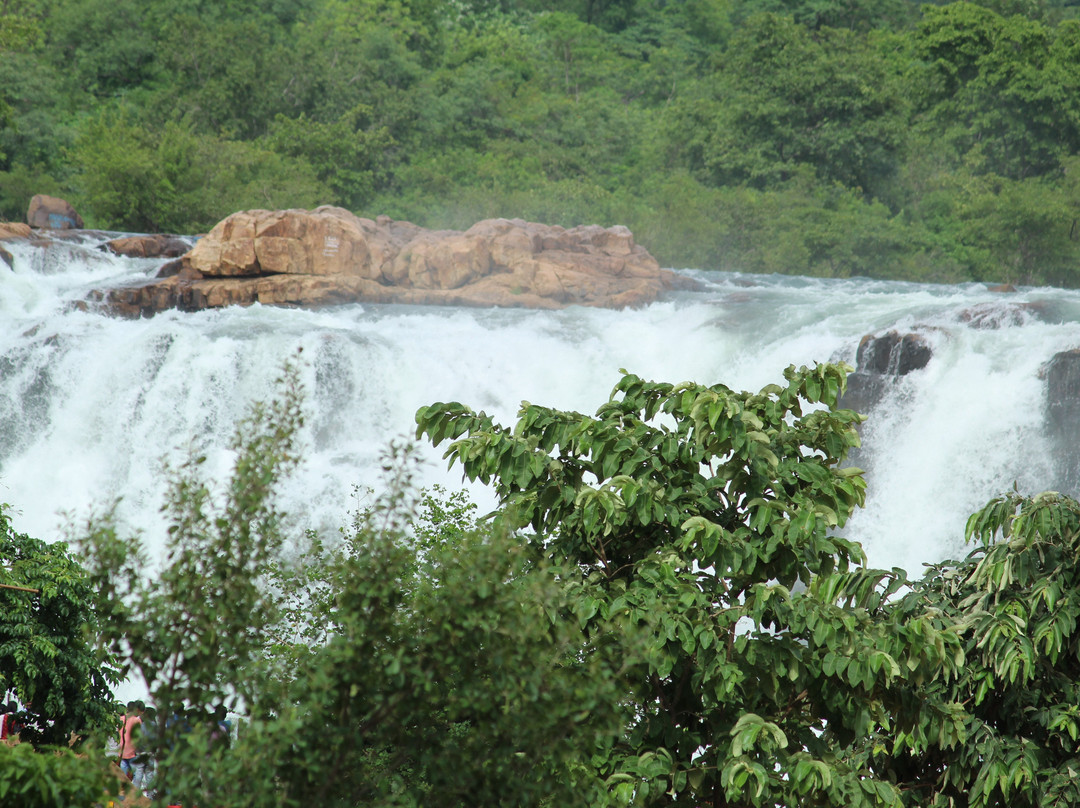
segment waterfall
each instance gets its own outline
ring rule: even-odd
[[[118,500],[121,523],[160,544],[164,459],[179,460],[192,447],[205,454],[211,477],[228,474],[228,440],[251,401],[272,397],[283,362],[299,351],[306,394],[305,463],[283,491],[284,505],[303,525],[332,530],[346,522],[356,487],[378,486],[380,457],[391,440],[412,437],[414,411],[436,401],[461,401],[511,426],[521,400],[590,413],[608,396],[622,368],[655,381],[717,383],[751,391],[781,379],[785,366],[843,359],[853,365],[861,337],[893,330],[917,334],[933,351],[927,365],[889,382],[865,425],[858,463],[868,474],[867,506],[850,521],[846,534],[864,543],[873,566],[901,566],[918,575],[922,564],[960,555],[967,514],[1015,485],[1028,494],[1056,486],[1060,479],[1045,425],[1045,381],[1039,371],[1054,354],[1080,346],[1080,292],[1035,288],[1002,295],[979,284],[946,286],[853,279],[833,280],[691,271],[707,286],[704,292],[681,292],[639,310],[570,309],[550,311],[356,304],[312,311],[256,306],[190,313],[170,312],[139,321],[113,318],[78,305],[91,289],[144,278],[161,262],[114,257],[97,248],[112,235],[86,232],[42,247],[7,241],[15,266],[0,262],[0,499],[13,505],[15,528],[45,539],[59,538],[65,525]],[[460,471],[447,470],[440,451],[422,444],[418,483],[461,487]],[[470,487],[482,508],[494,504],[489,491]]]

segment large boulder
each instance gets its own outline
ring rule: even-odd
[[[697,287],[693,280],[661,268],[625,227],[586,226],[569,229],[516,220],[498,219],[481,221],[466,231],[432,231],[384,217],[366,220],[340,208],[325,206],[315,210],[243,211],[221,221],[183,257],[179,272],[95,295],[120,314],[139,316],[169,308],[196,309],[255,303],[313,306],[360,301],[549,308],[577,305],[621,308],[655,301],[665,290]]]
[[[68,202],[59,198],[39,194],[32,197],[27,214],[27,222],[30,227],[37,228],[61,230],[66,229],[82,229],[84,224],[82,218]]]
[[[932,357],[932,350],[923,336],[915,333],[901,334],[894,330],[880,336],[866,335],[861,340],[856,353],[856,370],[848,376],[846,391],[840,403],[842,407],[865,413],[873,409],[898,378],[925,367]]]
[[[1056,353],[1040,370],[1040,375],[1046,382],[1046,409],[1048,424],[1052,432],[1069,437],[1075,443],[1080,436],[1080,348]]]
[[[137,258],[178,258],[190,250],[190,243],[177,236],[158,234],[154,235],[140,235],[116,238],[104,243],[103,248],[114,254],[126,257]]]
[[[866,335],[861,339],[856,355],[857,369],[882,375],[901,376],[925,367],[932,356],[932,351],[925,338],[918,334],[912,333],[901,334],[896,331],[890,331],[881,336]]]

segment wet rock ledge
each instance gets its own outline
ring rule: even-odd
[[[573,305],[621,308],[652,303],[668,290],[695,288],[695,281],[660,267],[625,227],[580,226],[572,229],[508,219],[483,220],[466,231],[433,231],[383,216],[375,220],[360,218],[341,208],[325,206],[312,210],[253,210],[236,213],[221,221],[184,256],[163,266],[157,277],[137,283],[93,292],[90,300],[124,316],[146,316],[168,309],[195,310],[256,303],[310,307],[355,302],[402,303],[521,307],[552,309]]]

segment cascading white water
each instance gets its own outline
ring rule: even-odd
[[[48,539],[59,537],[65,521],[122,498],[118,513],[126,525],[143,529],[152,545],[160,540],[161,460],[195,445],[208,454],[210,472],[224,476],[228,467],[227,441],[251,400],[271,398],[282,363],[300,348],[307,395],[304,468],[288,483],[284,505],[305,524],[332,529],[346,520],[355,486],[378,485],[380,455],[393,438],[412,436],[415,409],[432,402],[458,400],[510,424],[522,399],[590,413],[606,399],[622,367],[649,379],[726,384],[735,389],[755,389],[781,379],[785,366],[841,359],[853,364],[860,337],[890,329],[920,332],[934,349],[928,366],[901,378],[865,424],[861,465],[868,470],[869,497],[846,531],[866,546],[871,565],[901,566],[918,575],[921,564],[960,554],[965,517],[991,497],[1014,486],[1034,494],[1053,480],[1043,428],[1042,364],[1057,352],[1080,346],[1080,293],[1035,288],[1004,297],[979,285],[953,286],[700,273],[708,291],[674,294],[667,301],[630,311],[583,309],[544,311],[357,305],[310,311],[256,306],[126,321],[72,306],[90,290],[152,273],[161,262],[115,258],[95,249],[104,238],[88,235],[43,249],[11,241],[14,269],[0,263],[0,500],[13,504],[17,529]],[[460,472],[446,470],[440,451],[424,445],[421,484],[460,485]],[[964,318],[975,306],[1005,308],[1018,303],[1037,303],[1041,318],[1012,307],[997,328],[976,328]],[[491,505],[490,494],[472,489],[481,506]]]

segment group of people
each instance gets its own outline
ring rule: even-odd
[[[133,785],[149,797],[153,798],[154,794],[152,787],[155,771],[155,763],[152,753],[156,729],[156,712],[153,707],[147,707],[140,699],[128,702],[125,712],[121,717],[118,758],[120,768]]]
[[[231,738],[231,724],[223,705],[203,715],[181,708],[171,715],[160,726],[156,710],[152,707],[148,707],[140,700],[129,701],[120,719],[117,755],[120,769],[133,785],[151,799],[155,797],[154,783],[156,772],[155,754],[163,746],[169,747],[184,735],[191,731],[191,719],[206,720],[211,746],[229,746]],[[158,743],[160,732],[164,732],[163,743]]]
[[[192,730],[192,722],[206,726],[211,748],[229,747],[231,741],[232,727],[223,705],[204,712],[179,709],[160,724],[155,708],[146,706],[141,700],[131,700],[119,717],[118,734],[110,746],[115,743],[116,759],[120,769],[133,786],[152,799],[156,796],[154,784],[157,766],[155,756],[162,748],[171,748],[174,743]],[[19,735],[26,723],[27,714],[14,700],[5,704],[0,700],[0,742]],[[164,737],[158,738],[163,731]]]

